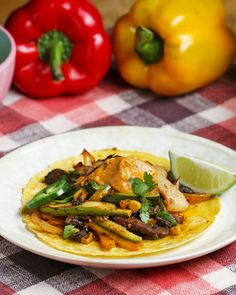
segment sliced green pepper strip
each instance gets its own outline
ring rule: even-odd
[[[167,212],[165,205],[160,195],[159,197],[159,201],[160,211]]]
[[[68,183],[65,179],[62,179],[46,187],[37,193],[26,205],[27,208],[31,210],[31,209],[35,209],[44,204],[46,204],[52,201],[61,196],[65,193],[70,189],[70,185]]]
[[[62,204],[67,203],[72,199],[74,194],[77,190],[77,188],[76,188],[72,186],[71,186],[69,190],[66,193],[59,197],[54,200],[55,203]],[[65,179],[66,181],[66,178]]]
[[[160,211],[157,213],[157,217],[163,218],[164,219],[168,221],[173,226],[177,225],[177,221],[176,220],[171,214],[166,211]]]
[[[117,205],[120,201],[125,199],[134,200],[141,202],[141,197],[136,195],[117,193],[111,194],[113,193],[109,193],[103,197],[102,200],[104,202],[117,203]],[[158,195],[154,196],[149,196],[147,195],[146,197],[151,203],[153,205],[159,204],[159,197]]]
[[[73,195],[70,195],[66,197],[66,198],[58,200],[53,200],[57,203],[62,204],[69,202],[73,197]]]

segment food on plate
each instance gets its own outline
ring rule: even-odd
[[[10,32],[16,41],[17,51],[16,67],[14,77],[14,84],[23,92],[34,97],[46,97],[57,96],[61,94],[76,94],[81,93],[90,89],[98,84],[106,74],[111,63],[111,47],[109,38],[103,27],[102,20],[97,9],[89,2],[85,0],[35,0],[29,2],[24,6],[13,12],[6,23],[6,27]]]
[[[115,257],[120,257],[153,253],[173,248],[188,242],[196,237],[212,224],[220,208],[219,198],[210,194],[196,194],[189,188],[180,184],[178,179],[174,179],[169,169],[169,160],[144,152],[119,150],[114,148],[90,152],[84,150],[81,155],[59,161],[51,165],[45,170],[33,176],[23,190],[21,215],[28,229],[36,234],[39,239],[48,245],[59,250],[80,255]],[[191,195],[198,195],[194,199]]]
[[[222,75],[233,62],[235,55],[235,38],[233,34],[225,25],[225,19],[224,4],[222,0],[200,0],[196,1],[182,0],[174,0],[170,1],[162,0],[139,0],[134,3],[129,13],[118,20],[113,30],[112,43],[117,66],[120,73],[124,80],[134,86],[142,88],[149,88],[156,93],[168,96],[183,94],[192,91],[213,81]]]

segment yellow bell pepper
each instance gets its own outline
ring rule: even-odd
[[[227,69],[234,59],[236,42],[233,34],[225,25],[225,14],[223,1],[219,0],[199,0],[195,1],[183,0],[139,0],[133,6],[128,14],[119,19],[114,28],[112,37],[113,41],[113,48],[119,72],[124,79],[132,85],[143,88],[150,88],[156,93],[169,96],[183,94],[192,91],[213,81],[222,75]]]

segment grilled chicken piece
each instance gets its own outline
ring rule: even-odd
[[[99,184],[103,184],[105,183],[110,185],[114,189],[119,192],[126,193],[132,193],[132,189],[130,179],[134,178],[138,178],[143,180],[144,176],[144,172],[147,172],[153,176],[153,179],[156,183],[157,177],[157,173],[155,167],[149,163],[141,160],[134,157],[119,157],[115,158],[111,158],[107,160],[105,164],[99,167],[87,177],[89,181],[95,181]]]
[[[163,168],[159,166],[156,166],[157,172],[157,182],[158,188],[164,199],[167,210],[173,212],[181,212],[186,210],[189,206],[189,204],[184,195],[184,194],[179,191],[178,186],[179,185],[176,186],[170,182],[167,178],[167,171]]]

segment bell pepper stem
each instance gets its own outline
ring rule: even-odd
[[[53,40],[50,50],[50,68],[52,76],[54,81],[61,81],[65,79],[61,70],[62,59],[63,49],[63,45],[61,41],[59,40]]]
[[[163,56],[164,52],[164,43],[162,38],[151,30],[144,27],[138,27],[136,31],[135,42],[135,50],[138,55],[143,62],[148,65],[160,61]]]
[[[53,30],[48,32],[47,32],[41,36],[38,40],[38,48],[39,56],[41,60],[49,65],[51,71],[52,77],[54,81],[60,81],[65,80],[61,68],[62,64],[66,63],[70,58],[72,53],[73,45],[69,38],[62,32],[58,30]]]

